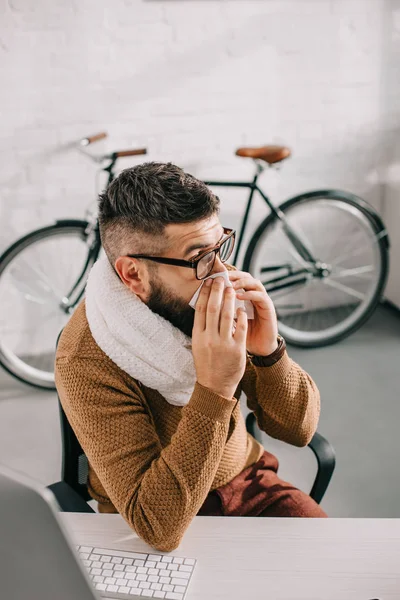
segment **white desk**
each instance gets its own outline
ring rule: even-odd
[[[187,595],[187,600],[371,600],[400,600],[400,519],[296,519],[195,517],[179,548],[171,554],[196,558],[198,562]],[[149,552],[149,547],[137,537],[119,515],[87,515],[70,513],[61,515],[75,542],[79,544]]]

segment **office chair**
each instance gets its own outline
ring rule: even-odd
[[[95,512],[87,502],[91,499],[87,489],[88,463],[86,456],[66,416],[61,404],[58,399],[62,439],[62,480],[48,487],[54,493],[62,512]],[[316,502],[320,503],[329,485],[335,466],[335,454],[332,446],[321,434],[316,433],[308,445],[316,457],[318,466],[317,473],[310,495]],[[249,413],[246,419],[246,430],[261,443],[261,431],[257,425],[254,413]]]

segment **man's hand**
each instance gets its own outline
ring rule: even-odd
[[[251,274],[236,270],[234,271],[229,271],[229,278],[235,290],[242,288],[246,291],[237,294],[238,299],[251,301],[254,307],[255,316],[253,320],[249,320],[247,338],[247,349],[249,353],[259,356],[267,356],[276,350],[278,344],[277,340],[278,332],[277,319],[274,306],[261,281],[256,280]]]
[[[243,376],[246,364],[247,315],[243,310],[239,310],[235,331],[233,332],[234,324],[235,291],[231,288],[224,289],[224,281],[222,277],[218,277],[213,280],[209,279],[203,285],[196,304],[194,324],[192,339],[192,350],[198,383],[220,395],[228,398],[232,398],[237,387]]]

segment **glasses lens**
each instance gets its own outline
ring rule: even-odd
[[[198,279],[203,279],[209,275],[213,267],[215,260],[215,252],[210,252],[203,257],[197,264],[197,275]]]
[[[235,237],[231,236],[224,242],[223,243],[220,248],[220,258],[223,263],[227,261],[229,258],[233,250],[234,244],[234,238]]]

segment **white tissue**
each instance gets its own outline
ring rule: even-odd
[[[203,280],[200,286],[195,293],[189,303],[192,308],[195,308],[197,300],[199,296],[201,290],[204,283],[207,279],[213,279],[217,277],[222,277],[225,283],[225,287],[233,287],[229,277],[228,271],[224,271],[222,272],[213,274]],[[237,318],[237,308],[244,308],[247,315],[248,319],[254,319],[254,308],[251,302],[249,301],[240,300],[235,296],[235,318]],[[245,290],[242,289],[238,289],[237,292]]]

